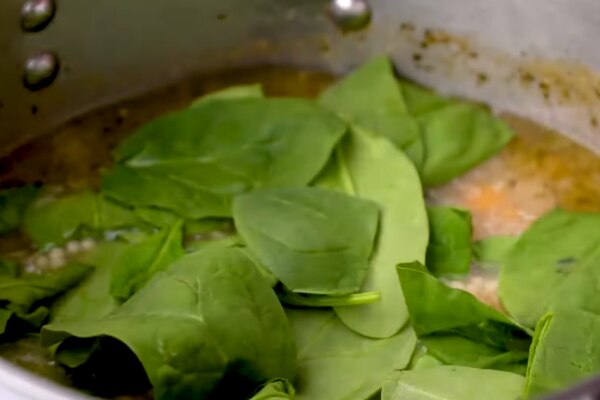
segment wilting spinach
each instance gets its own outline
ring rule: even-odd
[[[397,82],[390,61],[383,57],[377,57],[356,70],[320,95],[321,103],[336,112],[351,123],[377,134],[385,136],[397,146],[405,151],[418,169],[425,186],[434,186],[442,184],[464,173],[495,154],[505,146],[513,136],[511,131],[502,121],[480,106],[442,97],[437,94],[404,81]]]
[[[58,246],[62,245],[75,236],[82,230],[94,233],[133,227],[145,226],[150,227],[132,211],[102,196],[89,191],[85,191],[56,198],[46,198],[42,197],[30,206],[24,217],[24,228],[27,234],[38,248],[44,248],[54,245]]]
[[[515,370],[515,365],[526,361],[531,340],[527,332],[503,314],[480,302],[470,293],[448,287],[426,271],[422,265],[411,264],[398,266],[398,273],[414,330],[426,347],[429,353],[447,364],[460,364],[472,367]]]
[[[362,290],[366,292],[381,292],[381,301],[371,304],[353,307],[344,307],[336,308],[336,312],[346,325],[357,332],[368,337],[381,338],[389,337],[397,333],[408,320],[408,314],[395,268],[396,263],[418,261],[424,262],[428,238],[428,223],[421,185],[416,170],[407,157],[385,138],[373,135],[359,128],[355,128],[340,145],[334,157],[316,182],[317,186],[335,189],[375,202],[379,205],[381,214],[379,231],[367,278]]]
[[[175,224],[167,230],[152,235],[138,243],[130,245],[124,252],[113,267],[111,279],[111,294],[120,301],[126,300],[150,280],[154,274],[165,269],[184,254],[182,239],[182,222]]]
[[[231,100],[249,98],[260,98],[264,97],[262,85],[258,84],[251,84],[247,85],[243,85],[230,87],[214,92],[209,93],[195,100],[190,106],[192,108],[196,108],[213,101]]]
[[[581,309],[600,314],[600,299],[597,283],[600,278],[600,213],[580,213],[557,210],[546,215],[534,223],[519,239],[506,258],[500,274],[499,291],[502,302],[510,314],[523,324],[533,327],[543,315],[559,306],[568,309]]]
[[[81,351],[82,342],[76,338],[113,337],[126,345],[140,360],[153,387],[156,399],[192,398],[201,399],[222,391],[220,398],[231,398],[231,390],[239,396],[250,395],[257,385],[269,379],[280,378],[293,379],[295,353],[291,330],[280,305],[270,287],[257,271],[255,265],[241,250],[234,248],[214,248],[190,254],[180,259],[166,271],[156,274],[151,281],[125,303],[108,315],[98,319],[49,324],[42,329],[42,343],[48,345],[62,342],[59,349],[63,355],[74,345],[73,351]],[[220,384],[223,379],[236,379],[234,384]]]
[[[90,266],[77,263],[71,263],[58,270],[41,273],[21,273],[17,267],[5,267],[0,275],[0,335],[16,335],[39,328],[48,316],[48,308],[49,304],[55,297],[73,287],[92,271]],[[7,265],[7,260],[1,263]]]
[[[467,211],[454,208],[436,206],[428,208],[428,212],[430,236],[429,244],[427,248],[426,261],[427,268],[436,276],[452,274],[466,274],[469,272],[471,259],[471,238],[472,234],[471,219],[471,214]]]
[[[418,87],[402,80],[400,85],[409,113],[413,116],[420,126],[425,154],[423,161],[419,169],[424,186],[436,186],[447,182],[454,178],[463,174],[495,154],[507,145],[513,136],[512,131],[498,118],[481,106],[444,98],[433,92]]]
[[[341,296],[359,292],[368,272],[369,260],[378,226],[378,208],[375,203],[332,191],[316,188],[292,188],[288,189],[267,189],[238,196],[233,202],[233,212],[236,228],[244,241],[266,267],[292,292],[308,294]]]
[[[600,316],[585,311],[574,309],[559,309],[543,317],[537,326],[531,352],[529,364],[527,369],[526,396],[537,396],[559,390],[589,378],[600,371],[600,354],[597,350],[597,345],[600,341]]]
[[[295,400],[295,389],[289,381],[281,379],[277,379],[268,382],[260,389],[261,390],[249,399],[251,400]]]
[[[79,262],[94,266],[94,270],[77,286],[63,296],[51,307],[50,322],[56,322],[71,321],[75,322],[99,319],[111,313],[119,306],[119,302],[110,294],[111,279],[114,268],[124,261],[124,257],[131,244],[124,242],[114,241],[101,243],[89,252],[85,253],[78,258]]]
[[[377,57],[360,67],[325,91],[320,96],[321,103],[330,109],[336,112],[354,125],[386,137],[399,148],[404,148],[416,142],[419,143],[420,133],[418,123],[409,115],[401,92],[398,87],[392,65],[386,57]]]
[[[293,99],[241,99],[225,101],[213,101],[195,108],[173,113],[145,125],[124,142],[116,151],[116,159],[121,163],[103,178],[103,191],[118,200],[137,206],[151,206],[168,208],[189,219],[231,216],[231,198],[238,194],[260,188],[307,185],[325,165],[334,147],[347,130],[345,124],[332,114],[307,100]]]
[[[35,199],[39,192],[39,188],[33,185],[27,185],[27,186],[12,188],[0,191],[0,235],[8,233],[19,227],[27,208],[30,204]]]
[[[521,400],[524,384],[524,378],[519,375],[502,371],[480,369],[458,366],[439,366],[441,367],[428,368],[411,371],[396,372],[383,387],[381,400],[471,400]]]
[[[305,310],[287,309],[286,311],[292,325],[298,349],[297,364],[297,376],[295,382],[296,398],[300,400],[347,400],[368,399],[380,390],[387,376],[397,369],[404,369],[408,364],[416,344],[415,335],[409,327],[387,339],[375,339],[367,338],[348,329],[331,310]]]

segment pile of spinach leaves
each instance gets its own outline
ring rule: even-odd
[[[41,328],[41,341],[53,350],[56,360],[89,389],[114,387],[125,367],[131,370],[130,380],[117,390],[152,390],[155,399],[272,399],[341,400],[400,399],[513,400],[561,388],[600,370],[600,353],[587,358],[600,319],[596,290],[600,216],[557,212],[544,217],[520,238],[493,238],[473,244],[470,213],[461,209],[425,206],[424,189],[448,182],[497,153],[512,139],[511,131],[483,107],[440,96],[396,77],[390,61],[379,56],[323,92],[317,100],[265,97],[260,85],[237,86],[204,96],[187,108],[156,119],[138,129],[115,150],[115,165],[104,174],[100,192],[86,191],[53,197],[32,186],[0,193],[0,233],[21,229],[40,252],[89,235],[102,241],[94,250],[77,256],[72,265],[52,273],[30,276],[8,261],[0,263],[0,327],[21,333]],[[508,314],[492,309],[465,291],[449,288],[444,280],[468,275],[473,260],[491,263],[501,272],[500,294]]]

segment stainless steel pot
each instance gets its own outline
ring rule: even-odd
[[[393,58],[401,74],[444,92],[488,103],[498,110],[516,113],[557,129],[600,154],[600,75],[600,52],[596,46],[600,34],[600,2],[593,0],[365,0],[272,0],[71,0],[3,0],[0,4],[0,155],[74,117],[100,106],[210,71],[256,64],[284,64],[342,73],[376,54],[387,53]],[[73,399],[82,397],[0,362],[0,399]],[[588,389],[562,398],[587,399]]]

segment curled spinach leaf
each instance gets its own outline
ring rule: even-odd
[[[293,379],[295,351],[292,334],[284,313],[273,291],[257,271],[253,262],[240,249],[223,247],[199,251],[183,257],[167,270],[156,274],[150,282],[112,313],[99,319],[56,323],[45,326],[42,331],[42,344],[49,345],[59,343],[63,355],[73,346],[73,350],[81,351],[82,339],[109,336],[125,344],[139,359],[153,387],[156,399],[192,398],[202,399],[219,392],[219,398],[232,398],[230,391],[237,392],[237,396],[250,395],[257,385],[269,379],[280,378]],[[223,379],[236,379],[235,384],[220,384]]]
[[[505,315],[482,303],[469,293],[448,287],[426,271],[425,267],[416,263],[398,266],[398,275],[403,289],[413,328],[432,355],[447,364],[460,364],[472,367],[514,370],[516,364],[521,364],[527,360],[530,341],[529,333]]]
[[[51,302],[85,278],[93,270],[90,266],[77,263],[70,263],[58,270],[39,273],[20,273],[18,269],[12,269],[12,273],[5,269],[6,273],[0,274],[0,335],[6,334],[17,335],[39,328],[48,316],[48,307]]]
[[[369,260],[378,226],[378,208],[375,203],[332,191],[316,188],[293,188],[289,189],[272,189],[257,191],[239,196],[235,199],[233,207],[234,220],[239,233],[244,241],[266,267],[291,291],[297,293],[338,296],[359,292],[368,272]]]

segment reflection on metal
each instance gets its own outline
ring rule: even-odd
[[[48,52],[42,52],[28,58],[25,62],[23,80],[24,84],[29,90],[35,91],[40,90],[50,85],[55,80],[59,70],[59,60],[55,54]]]
[[[54,0],[27,0],[23,5],[21,12],[21,26],[24,30],[34,32],[40,31],[48,25],[54,16],[56,7]]]
[[[364,0],[332,0],[328,10],[331,17],[337,26],[344,31],[350,31],[359,30],[367,27],[371,19],[371,9],[368,3]]]

